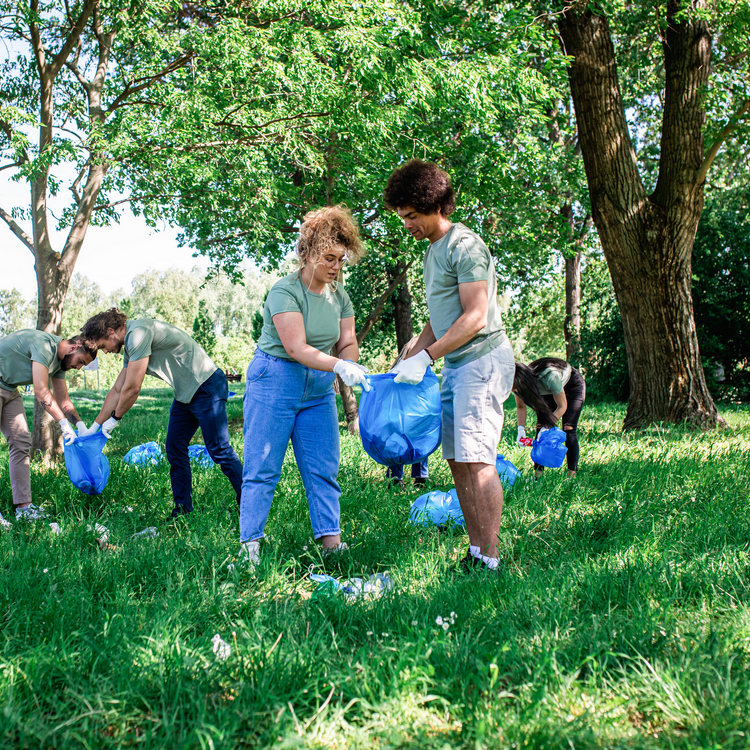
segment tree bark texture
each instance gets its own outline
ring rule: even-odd
[[[697,181],[704,150],[702,130],[705,118],[701,92],[708,79],[712,46],[706,23],[695,20],[675,21],[681,4],[675,0],[668,4],[668,29],[663,44],[666,73],[659,178],[653,195],[647,195],[638,171],[635,151],[630,139],[618,78],[611,34],[606,15],[582,2],[571,4],[557,20],[565,53],[573,57],[569,76],[594,218],[622,317],[631,388],[624,429],[638,428],[653,422],[687,423],[708,429],[722,422],[706,385],[699,354],[691,292],[691,252],[703,204],[703,183]],[[704,6],[707,0],[694,0],[693,6]]]
[[[395,327],[397,342],[397,348],[399,351],[410,341],[413,336],[412,303],[412,297],[408,285],[408,276],[404,274],[402,283],[394,299],[394,313]],[[397,266],[393,275],[394,278],[403,274],[407,264],[401,261]]]

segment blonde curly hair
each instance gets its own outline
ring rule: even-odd
[[[351,265],[356,264],[364,254],[365,250],[361,240],[357,224],[351,212],[345,204],[334,205],[309,212],[304,216],[297,245],[297,255],[300,266],[319,262],[324,255],[336,248],[345,247],[345,260]]]

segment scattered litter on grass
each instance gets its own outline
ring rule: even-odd
[[[230,572],[234,572],[235,570],[235,564],[231,562],[227,564],[227,571]]]
[[[52,523],[49,523],[49,527],[52,533],[56,535],[61,535],[64,533],[58,523],[54,522],[50,522]]]
[[[159,536],[159,533],[156,527],[147,527],[147,528],[131,536],[131,538],[154,538]]]
[[[134,510],[133,507],[128,505],[124,507],[125,512],[131,513],[135,511]]]
[[[356,578],[339,581],[334,577],[323,574],[310,574],[310,579],[319,584],[312,596],[313,599],[330,597],[337,592],[343,593],[350,602],[363,597],[377,598],[393,587],[388,573],[378,573],[371,575],[368,579]]]
[[[208,469],[212,468],[216,465],[208,453],[205,445],[191,445],[188,450],[190,461],[192,461],[202,468]]]
[[[156,442],[152,441],[131,448],[123,457],[123,461],[128,464],[137,466],[148,465],[158,465],[163,459],[163,455],[159,446]]]
[[[93,532],[97,535],[97,541],[103,542],[107,542],[109,538],[109,531],[106,527],[101,524],[96,523],[93,527],[89,524],[86,531]]]
[[[221,638],[220,634],[216,633],[212,639],[213,651],[217,661],[225,661],[231,654],[231,646]]]

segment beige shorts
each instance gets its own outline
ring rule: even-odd
[[[503,425],[504,414],[503,405],[511,392],[515,367],[513,351],[509,342],[505,342],[487,354],[458,368],[444,368],[441,391],[442,409],[442,454],[444,459],[464,463],[482,463],[494,465]]]

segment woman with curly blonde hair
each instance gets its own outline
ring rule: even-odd
[[[313,210],[303,218],[297,248],[300,269],[277,281],[268,294],[263,313],[264,324],[253,360],[248,367],[244,400],[244,462],[240,519],[241,557],[253,567],[258,561],[260,544],[290,438],[306,493],[314,535],[325,550],[341,549],[339,499],[341,492],[337,479],[340,458],[337,408],[334,393],[335,373],[348,385],[360,384],[367,391],[366,369],[355,363],[359,355],[352,304],[344,288],[337,283],[344,263],[356,263],[364,253],[358,229],[349,209],[340,205]]]

